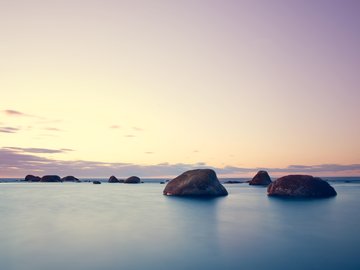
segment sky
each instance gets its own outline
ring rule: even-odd
[[[22,177],[29,173],[38,175],[51,174],[101,177],[138,175],[146,177],[175,176],[188,169],[208,167],[214,168],[220,176],[250,176],[260,169],[267,169],[271,174],[303,173],[324,176],[360,176],[360,88],[360,15],[360,0],[181,0],[117,0],[0,0],[0,177]]]

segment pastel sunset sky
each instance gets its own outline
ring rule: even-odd
[[[213,168],[222,176],[251,176],[259,169],[268,169],[270,174],[303,173],[323,176],[360,175],[360,1],[354,0],[162,0],[10,0],[0,0],[0,177],[22,177],[29,173],[38,175],[51,174],[99,177],[136,175],[150,177],[177,175],[187,169],[207,167]]]

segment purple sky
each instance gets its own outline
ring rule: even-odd
[[[181,1],[113,1],[71,0],[55,1],[39,0],[29,1],[13,0],[0,2],[0,87],[1,91],[0,118],[0,157],[2,161],[0,176],[23,176],[30,168],[34,169],[33,159],[40,159],[35,167],[39,174],[68,170],[83,176],[125,175],[133,169],[144,175],[158,176],[180,173],[180,169],[207,166],[229,175],[250,175],[259,168],[266,168],[280,174],[293,171],[332,175],[359,175],[360,153],[360,127],[358,118],[360,114],[360,52],[360,0],[317,0]],[[68,164],[82,164],[86,171]],[[23,166],[17,159],[25,161]]]

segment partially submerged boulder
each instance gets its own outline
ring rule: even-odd
[[[140,178],[136,176],[132,176],[124,180],[124,183],[131,184],[136,184],[141,182]]]
[[[258,172],[252,179],[249,183],[249,185],[256,185],[267,186],[271,183],[272,183],[271,179],[267,171],[260,170],[262,171],[258,171]]]
[[[46,175],[42,177],[40,181],[41,182],[61,182],[61,178],[57,175]]]
[[[297,197],[320,198],[332,197],[337,195],[336,190],[325,181],[320,178],[307,175],[289,175],[280,178],[276,180],[269,185],[267,190],[269,196]]]
[[[61,179],[63,182],[81,182],[79,179],[73,176],[66,176]]]
[[[92,182],[94,183],[92,184],[101,184],[101,182],[96,180]]]
[[[108,181],[108,183],[120,183],[120,182],[115,176],[111,176]]]
[[[216,175],[215,171],[208,169],[198,169],[194,170],[187,171],[182,174],[169,182],[166,186],[163,192],[164,195],[179,196],[224,196],[228,195],[228,193],[224,186],[221,184]]]
[[[30,175],[26,175],[25,180],[25,181],[32,182],[38,182],[42,179],[38,176]]]

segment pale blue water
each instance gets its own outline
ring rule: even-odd
[[[360,247],[360,184],[348,183],[332,183],[339,195],[335,198],[315,200],[287,200],[267,197],[265,188],[254,187],[246,184],[226,185],[230,196],[214,199],[194,199],[162,196],[163,185],[156,183],[148,183],[139,185],[109,184],[95,185],[88,183],[1,183],[0,188],[0,270],[52,270],[77,269],[81,270],[140,269],[306,269],[360,269],[359,251]]]

